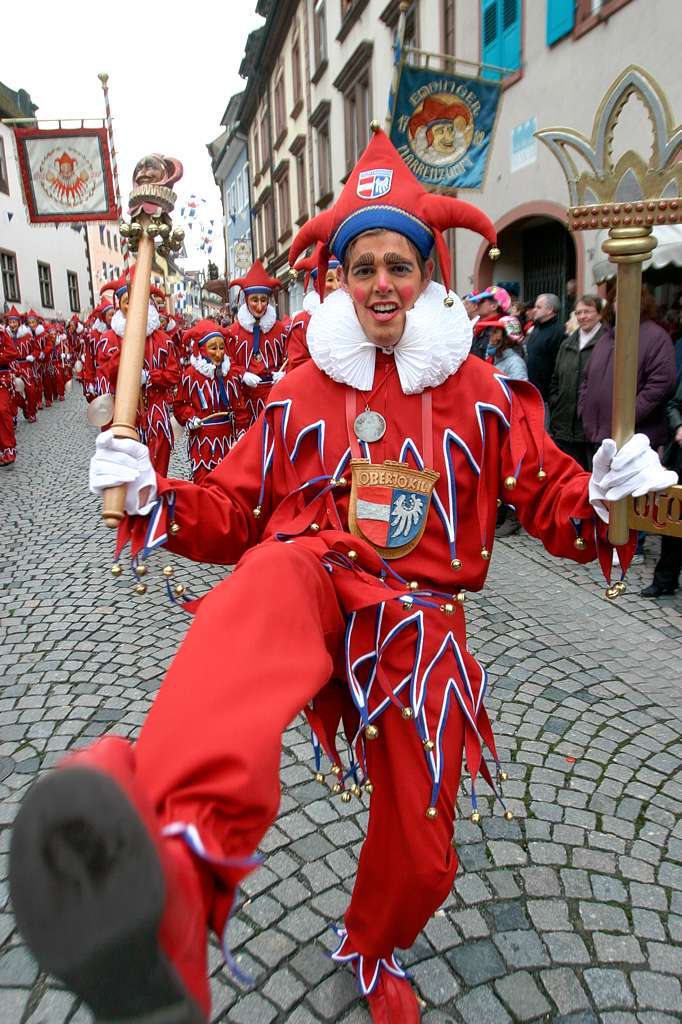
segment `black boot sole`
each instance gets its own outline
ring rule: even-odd
[[[42,969],[57,977],[91,1008],[97,1024],[203,1024],[206,1020],[159,947],[158,934],[165,903],[165,883],[157,852],[141,819],[121,788],[106,774],[82,766],[56,770],[38,781],[28,793],[17,816],[12,835],[9,872],[11,896],[18,928]]]

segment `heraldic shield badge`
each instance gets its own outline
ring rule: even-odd
[[[389,461],[376,465],[362,459],[353,459],[351,463],[352,481],[349,510],[349,526],[352,533],[368,541],[384,559],[395,559],[410,553],[420,541],[425,527],[433,489],[441,474],[430,469],[414,470],[405,463]]]

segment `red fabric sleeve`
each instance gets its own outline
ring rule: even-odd
[[[175,417],[180,424],[185,425],[190,418],[196,414],[190,398],[190,390],[191,372],[185,369],[178,390],[177,396],[173,403],[173,412]]]
[[[310,356],[307,343],[306,332],[306,327],[302,322],[296,321],[292,327],[288,337],[286,352],[287,364],[287,370],[290,371],[308,360]]]
[[[151,368],[150,373],[150,382],[155,388],[164,389],[172,389],[176,387],[180,380],[180,365],[174,348],[169,337],[165,336],[167,343],[167,353],[165,366],[158,368]]]

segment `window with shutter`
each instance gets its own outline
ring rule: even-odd
[[[549,47],[572,31],[575,23],[575,0],[547,0],[546,42]]]
[[[506,68],[511,71],[519,69],[521,65],[521,21],[520,0],[481,0],[481,44],[482,63]],[[497,80],[501,77],[499,72],[482,68],[481,77]]]

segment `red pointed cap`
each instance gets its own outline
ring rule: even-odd
[[[184,343],[191,343],[192,354],[199,355],[204,344],[214,337],[220,337],[227,341],[227,332],[214,321],[209,319],[203,319],[198,321],[190,328],[183,332],[182,338]]]
[[[135,272],[135,265],[129,270],[125,271],[120,277],[111,281],[105,283],[100,289],[100,296],[109,291],[113,291],[115,296],[120,300],[123,295],[128,292],[134,278]],[[150,284],[150,295],[159,297],[165,300],[166,296],[164,291],[153,284]]]
[[[362,233],[376,229],[395,231],[410,239],[425,260],[436,245],[444,285],[449,289],[450,279],[450,257],[442,232],[449,228],[464,227],[482,234],[493,246],[496,242],[496,231],[490,219],[475,206],[461,200],[428,192],[416,179],[384,132],[378,128],[348,179],[335,205],[305,224],[294,240],[289,253],[289,262],[293,267],[303,251],[318,241],[324,243],[319,268],[325,265],[325,249],[342,263],[349,244]]]
[[[17,310],[15,306],[13,306],[4,314],[6,320],[10,319],[14,319],[21,320],[22,314]]]
[[[322,259],[323,251],[324,247],[322,241],[318,241],[311,254],[307,257],[298,260],[294,267],[297,272],[305,272],[304,286],[307,290],[311,277],[314,282],[317,279],[319,266]],[[332,256],[328,258],[326,270],[338,268],[341,264],[339,260]]]
[[[235,279],[229,282],[229,288],[236,287],[240,287],[243,291],[245,295],[260,294],[270,294],[276,289],[281,288],[281,282],[276,278],[270,277],[266,272],[261,261],[257,259],[252,265],[245,277]]]
[[[38,313],[34,309],[30,309],[23,315],[28,319],[33,318],[40,321],[42,319]]]

